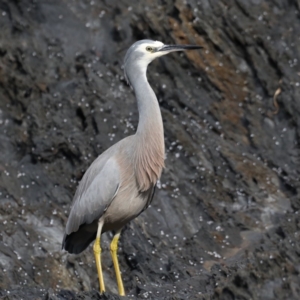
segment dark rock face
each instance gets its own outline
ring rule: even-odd
[[[300,58],[300,4],[297,0],[175,1],[66,1],[28,0],[21,1],[1,0],[0,5],[0,299],[99,299],[97,275],[91,247],[77,257],[61,252],[61,243],[70,205],[78,182],[91,162],[105,149],[122,138],[134,133],[138,119],[134,95],[125,82],[121,68],[126,49],[138,39],[147,38],[157,39],[167,43],[187,43],[203,45],[204,50],[170,55],[153,62],[149,68],[148,77],[159,99],[164,120],[167,155],[166,167],[151,207],[124,228],[120,243],[119,258],[128,299],[299,299],[300,246],[299,241],[299,202]],[[100,299],[118,299],[115,278],[109,251],[110,234],[104,234],[102,240],[102,257],[107,293]]]

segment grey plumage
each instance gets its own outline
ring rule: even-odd
[[[188,49],[199,49],[199,46],[179,45],[165,45],[161,42],[149,40],[141,40],[132,45],[127,52],[124,62],[124,72],[136,95],[139,113],[139,121],[136,134],[125,138],[108,149],[95,160],[85,173],[77,189],[67,223],[62,247],[70,253],[80,253],[97,237],[94,247],[101,292],[105,291],[101,263],[99,256],[101,252],[100,243],[100,233],[110,230],[118,231],[111,245],[111,249],[117,276],[119,291],[122,296],[124,291],[116,255],[117,244],[121,228],[128,222],[137,216],[148,207],[152,200],[156,183],[160,176],[164,165],[164,158],[165,154],[163,124],[160,110],[156,96],[147,80],[146,73],[148,64],[155,58],[173,51]]]
[[[69,252],[77,254],[81,252],[95,239],[96,235],[99,218],[105,213],[105,221],[102,233],[108,230],[116,230],[122,227],[129,221],[140,213],[149,205],[152,195],[155,182],[146,190],[138,190],[136,181],[132,181],[134,170],[134,162],[128,156],[131,151],[134,147],[130,141],[135,137],[131,136],[124,139],[107,150],[95,160],[85,173],[77,189],[67,223],[66,230],[63,242],[63,248]],[[115,218],[116,211],[120,211]],[[114,205],[110,205],[115,201]]]

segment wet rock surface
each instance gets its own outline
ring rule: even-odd
[[[158,39],[166,43],[187,43],[203,45],[204,50],[166,56],[152,63],[147,75],[159,99],[164,122],[167,154],[165,169],[150,208],[124,228],[120,241],[119,258],[128,299],[300,299],[299,201],[300,57],[300,1],[271,0],[201,1],[74,1],[15,1],[1,0],[0,5],[0,276],[0,299],[119,299],[109,249],[111,234],[104,234],[102,240],[103,253],[102,258],[107,293],[100,298],[92,247],[76,257],[61,251],[61,242],[71,202],[77,185],[88,166],[103,150],[124,137],[134,133],[138,120],[135,98],[125,81],[121,67],[125,51],[135,41],[144,38]]]

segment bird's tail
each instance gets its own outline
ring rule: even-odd
[[[94,239],[95,241],[96,235],[96,231],[92,230],[93,231],[89,230],[89,225],[84,224],[82,225],[81,225],[77,231],[70,234],[65,234],[63,240],[62,245],[62,249],[64,249],[70,253],[74,254],[78,254],[85,250]]]

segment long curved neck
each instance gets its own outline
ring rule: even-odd
[[[164,134],[162,118],[158,102],[155,94],[148,82],[146,75],[147,65],[140,65],[136,63],[131,65],[129,76],[129,79],[136,95],[139,113],[139,122],[135,137],[136,137],[135,152],[134,159],[136,175],[138,184],[141,191],[145,191],[155,185],[161,174],[164,164],[165,149],[164,146]]]
[[[163,136],[163,125],[161,113],[157,98],[153,90],[148,82],[146,72],[141,72],[134,82],[133,87],[136,97],[138,106],[139,114],[139,121],[137,131],[137,135],[140,137],[145,136],[149,138],[155,138]]]

